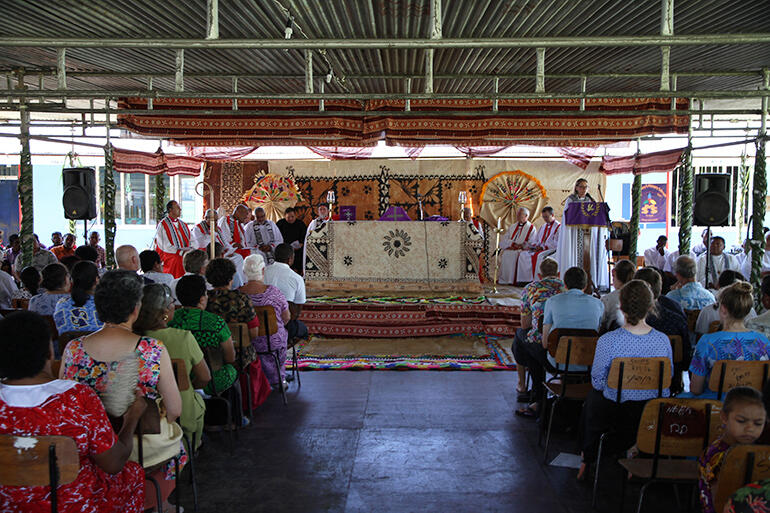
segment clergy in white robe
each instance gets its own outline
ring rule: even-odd
[[[706,249],[708,246],[708,229],[704,229],[702,233],[702,243],[698,244],[691,248],[691,252],[696,255],[696,258],[706,253]]]
[[[303,270],[306,268],[307,256],[306,250],[307,246],[307,238],[310,233],[331,220],[331,218],[327,204],[322,204],[318,206],[318,217],[314,218],[308,225],[303,246]]]
[[[724,239],[720,236],[712,237],[709,254],[708,270],[708,288],[717,288],[718,277],[723,270],[730,270],[740,272],[740,267],[736,258],[732,255],[724,253],[725,243]],[[706,286],[706,259],[707,255],[703,254],[697,258],[697,280],[701,285]]]
[[[519,255],[516,280],[519,282],[531,282],[534,278],[535,274],[534,270],[540,269],[540,265],[543,259],[554,254],[557,248],[559,232],[561,224],[555,220],[553,208],[549,206],[545,206],[541,213],[544,223],[530,241],[523,252]]]
[[[517,213],[517,222],[510,226],[501,238],[499,243],[500,255],[499,259],[498,284],[515,284],[522,281],[517,277],[518,262],[523,252],[535,235],[535,230],[533,225],[528,221],[529,213],[528,209],[521,207]]]
[[[220,218],[217,224],[223,239],[225,243],[230,245],[243,259],[253,253],[252,248],[248,247],[245,227],[246,223],[250,216],[250,210],[244,204],[239,204],[234,209],[232,214]]]
[[[167,215],[158,223],[154,239],[154,245],[163,263],[163,272],[171,274],[176,278],[180,277],[184,274],[183,255],[193,249],[190,230],[186,224],[180,219],[181,209],[178,203],[173,200],[166,205]]]
[[[208,252],[208,248],[211,243],[211,231],[210,229],[212,217],[214,221],[215,231],[215,243],[219,244],[222,248],[222,257],[232,261],[240,278],[242,283],[246,282],[243,272],[243,257],[237,253],[234,247],[226,241],[222,235],[221,229],[217,225],[217,214],[215,210],[209,209],[204,217],[204,220],[199,223],[193,228],[192,233],[193,246]]]
[[[594,285],[601,290],[609,290],[610,281],[606,243],[609,234],[606,227],[591,227],[590,232],[590,246],[589,250],[591,278]],[[581,237],[584,243],[588,238],[580,235],[581,227],[563,225],[560,230],[556,254],[561,278],[568,269],[575,266],[583,268],[582,261],[583,256],[579,244]],[[583,178],[577,180],[574,192],[565,200],[564,211],[572,202],[596,202],[588,193],[588,182]]]
[[[680,254],[678,249],[667,253],[663,270],[664,272],[673,273],[673,269],[675,261],[676,261]],[[695,261],[697,257],[691,252],[686,255],[690,257]]]
[[[276,223],[266,218],[266,214],[263,208],[258,207],[254,210],[255,220],[246,225],[245,229],[246,235],[247,246],[255,249],[264,256],[265,262],[269,265],[275,261],[274,256],[275,247],[279,244],[283,243],[283,237]]]
[[[761,277],[770,272],[770,232],[767,232],[765,238],[765,250],[764,248],[761,264]],[[746,256],[741,264],[740,271],[746,281],[750,280],[751,270],[752,262],[751,264],[752,257],[752,253],[750,249],[746,255]]]
[[[657,245],[644,251],[644,258],[645,266],[652,267],[662,270],[665,268],[669,252],[665,247],[668,241],[666,236],[662,235],[657,239]]]

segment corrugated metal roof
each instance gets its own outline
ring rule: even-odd
[[[659,35],[661,0],[538,1],[466,0],[443,0],[442,33],[445,38],[582,37],[625,35]],[[359,38],[426,38],[430,31],[430,0],[219,0],[219,38],[282,38],[288,10],[294,17],[294,38],[342,39]],[[4,0],[3,7],[5,37],[96,38],[176,38],[197,39],[204,38],[206,0],[112,0],[98,1],[58,0],[54,2]],[[407,90],[404,78],[356,78],[360,75],[413,75],[412,92],[424,90],[424,50],[378,50],[342,49],[314,53],[317,84],[328,71],[326,58],[345,83],[333,83],[326,87],[327,92],[395,93]],[[304,57],[301,50],[185,50],[185,72],[221,75],[252,73],[267,76],[239,80],[240,92],[303,92]],[[492,79],[439,78],[443,75],[534,75],[536,61],[533,49],[442,49],[435,51],[436,93],[491,93]],[[675,0],[674,34],[754,33],[766,31],[770,24],[770,11],[767,0]],[[655,47],[580,48],[549,48],[546,53],[546,73],[657,73],[660,68],[660,51]],[[174,51],[159,49],[75,48],[66,50],[68,71],[108,71],[149,73],[174,73]],[[678,46],[671,50],[671,72],[730,70],[759,70],[770,65],[770,45]],[[0,48],[0,67],[55,68],[56,50],[43,48]],[[678,89],[756,89],[761,83],[759,72],[756,77],[680,77]],[[588,91],[631,91],[658,89],[659,81],[653,78],[593,78],[588,80]],[[133,89],[145,87],[145,80],[120,77],[69,77],[68,86],[74,89]],[[232,82],[226,78],[185,78],[186,91],[230,91]],[[547,78],[546,90],[556,92],[579,92],[579,78]],[[502,78],[500,92],[533,92],[534,79]],[[173,91],[173,75],[154,79],[154,88]],[[44,86],[55,88],[55,78],[48,77]],[[36,79],[28,78],[29,85],[36,86]]]

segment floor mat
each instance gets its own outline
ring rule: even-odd
[[[298,348],[299,367],[303,370],[509,370],[515,369],[510,353],[500,341],[508,339],[491,338],[482,336],[451,335],[438,337],[392,338],[338,338],[313,336],[309,341],[300,344]],[[287,362],[287,368],[291,367],[290,358]]]

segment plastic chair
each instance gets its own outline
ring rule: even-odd
[[[718,360],[713,366],[708,385],[710,390],[717,392],[717,399],[721,401],[724,393],[737,386],[748,386],[760,391],[762,391],[768,379],[768,373],[770,365],[770,361],[752,361]]]
[[[0,486],[49,486],[51,491],[50,496],[51,513],[58,513],[58,486],[74,482],[80,470],[79,455],[74,439],[63,436],[38,436],[30,437],[2,434],[0,438]],[[21,440],[29,440],[28,444],[17,444]],[[18,447],[27,447],[22,450]]]
[[[275,362],[276,369],[279,375],[279,381],[277,385],[280,389],[284,405],[288,404],[285,390],[282,382],[280,382],[280,363],[278,349],[273,349],[270,340],[270,335],[276,333],[278,329],[277,319],[274,307],[269,306],[254,306],[256,313],[260,320],[260,324],[258,328],[258,336],[262,336],[266,337],[267,343],[267,351],[257,351],[258,355],[272,356]]]
[[[640,478],[645,481],[641,488],[637,508],[637,513],[641,512],[644,498],[647,488],[654,483],[683,484],[696,485],[699,477],[697,457],[701,455],[710,442],[719,435],[721,402],[714,400],[700,399],[663,398],[650,400],[646,405],[641,418],[637,434],[637,446],[641,452],[652,455],[652,458],[625,458],[619,460],[620,465],[635,478]],[[621,486],[620,505],[621,512],[623,508],[626,480],[624,475]]]
[[[251,345],[248,325],[245,323],[227,323],[233,337],[233,341],[236,347],[239,373],[246,377],[247,385],[247,404],[246,413],[251,421],[252,415],[251,410],[252,400],[252,385],[250,373],[243,362],[243,356],[245,348]]]
[[[590,374],[599,333],[594,330],[574,329],[556,329],[549,333],[548,350],[554,358],[557,364],[557,372],[544,383],[544,388],[556,397],[552,405],[546,430],[544,453],[544,460],[547,464],[553,420],[558,405],[565,400],[584,401],[591,390]],[[569,366],[587,366],[588,370],[571,371]],[[540,432],[542,437],[542,428]]]
[[[195,462],[196,433],[192,433],[192,441],[188,439],[187,435],[183,434],[184,441],[187,447],[190,471],[190,480],[193,494],[194,508],[196,512],[198,508],[198,497],[197,484],[195,474]],[[175,376],[177,385],[180,392],[191,389],[190,377],[183,359],[171,359],[172,368]]]
[[[720,470],[716,488],[713,495],[716,511],[721,512],[730,496],[740,488],[750,483],[770,478],[770,445],[738,445],[731,448],[727,454]]]
[[[622,390],[657,390],[658,398],[662,397],[663,389],[670,387],[671,381],[671,361],[666,357],[646,358],[623,357],[613,359],[607,380],[607,387],[616,390],[616,404],[621,405]],[[599,443],[592,496],[592,507],[596,509],[596,502],[603,448],[606,437],[614,432],[609,431],[602,434]]]

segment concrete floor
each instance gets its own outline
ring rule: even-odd
[[[254,414],[253,425],[241,431],[231,454],[226,438],[217,433],[208,438],[196,461],[200,512],[229,513],[253,511],[290,512],[511,512],[590,512],[590,485],[575,481],[575,469],[544,466],[542,449],[538,448],[536,421],[514,416],[516,372],[366,371],[303,371],[300,391],[292,384],[287,407],[275,393]],[[644,510],[661,513],[685,510],[676,506],[670,485],[654,489]],[[599,504],[603,511],[617,511],[620,472],[610,466]],[[577,451],[574,435],[557,435],[551,454]],[[626,510],[632,511],[638,496],[638,486],[628,486]],[[182,485],[182,503],[189,512],[193,510],[189,485]]]

